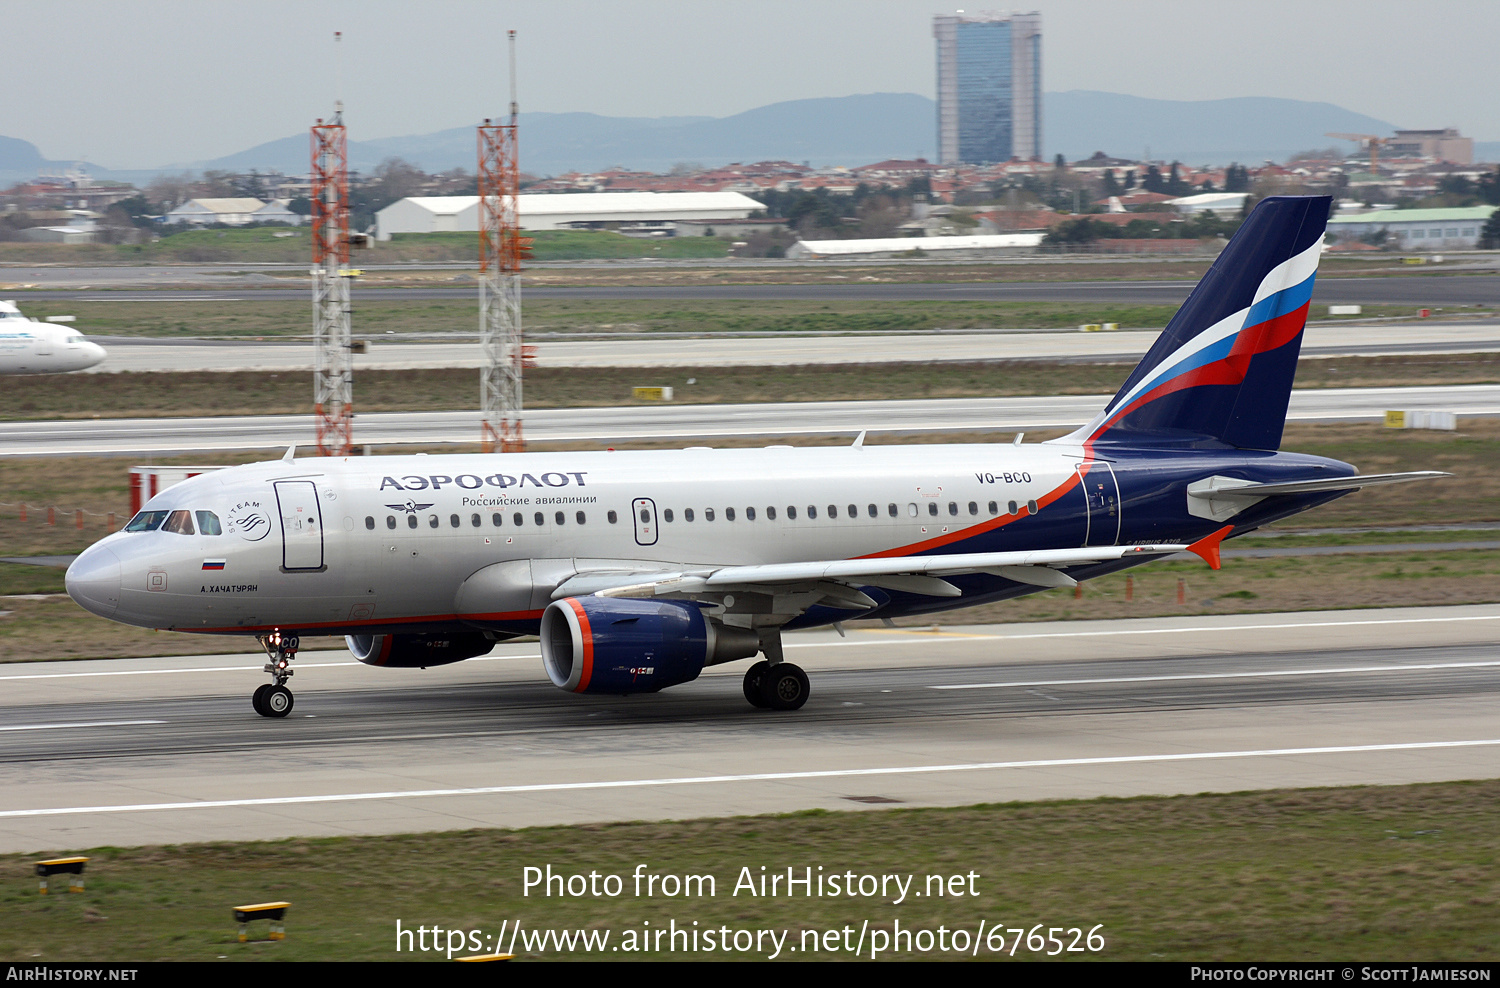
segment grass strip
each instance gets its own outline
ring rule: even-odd
[[[901,809],[449,833],[84,850],[91,857],[83,894],[37,896],[28,856],[0,856],[6,883],[0,956],[9,961],[157,960],[442,960],[445,951],[397,951],[396,926],[478,931],[481,943],[517,920],[527,929],[610,931],[610,946],[661,926],[790,931],[783,959],[851,959],[849,952],[812,951],[803,938],[841,929],[975,930],[980,919],[1007,928],[1099,928],[1104,949],[1060,956],[1125,960],[1489,960],[1500,947],[1494,909],[1500,897],[1500,832],[1493,817],[1500,781],[980,805],[955,809]],[[910,876],[917,896],[822,897],[733,895],[742,867],[758,880],[762,865],[771,872]],[[620,875],[622,894],[575,897],[524,895],[524,868],[549,866],[564,874]],[[290,900],[285,941],[237,944],[231,906],[270,900]],[[649,876],[713,875],[714,896],[634,895],[637,865]],[[719,959],[726,954],[604,951],[608,959]],[[888,955],[900,959],[956,959],[969,955],[935,948]],[[928,877],[959,878],[962,897],[931,892]],[[517,950],[546,959],[588,956],[581,952]],[[762,960],[769,948],[729,956]]]
[[[1114,393],[1130,370],[1128,365],[1011,360],[979,362],[660,368],[576,368],[540,366],[525,373],[527,408],[596,407],[645,404],[632,398],[633,386],[673,386],[675,404],[701,404],[855,400],[925,399]],[[12,378],[0,393],[0,420],[312,413],[309,373],[189,372],[37,376]],[[1500,353],[1347,357],[1304,360],[1299,369],[1297,388],[1431,386],[1500,382]],[[471,368],[357,371],[355,382],[356,407],[363,412],[460,410],[474,407],[478,372]]]

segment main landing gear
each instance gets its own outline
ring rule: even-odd
[[[284,683],[295,673],[289,666],[295,657],[300,643],[298,637],[276,631],[258,638],[270,660],[263,669],[273,677],[273,682],[259,687],[253,694],[252,703],[254,710],[263,717],[280,718],[287,716],[293,707],[294,696]]]
[[[800,667],[784,661],[781,656],[779,635],[774,638],[763,639],[762,646],[769,659],[755,662],[746,672],[743,682],[744,697],[756,708],[788,711],[800,709],[807,701],[810,690],[809,678]]]

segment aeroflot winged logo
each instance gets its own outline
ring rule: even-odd
[[[402,511],[413,514],[418,511],[433,507],[432,503],[415,503],[409,499],[403,504],[386,504],[385,506],[391,510]]]

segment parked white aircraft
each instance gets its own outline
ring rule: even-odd
[[[0,301],[0,375],[61,373],[85,369],[101,362],[108,355],[102,347],[88,340],[77,330],[61,325],[33,320],[23,315],[13,301]]]
[[[557,687],[578,693],[648,693],[695,679],[705,666],[764,654],[745,674],[743,693],[754,706],[796,710],[810,694],[807,675],[782,657],[781,630],[867,618],[928,613],[1063,587],[1189,548],[1217,568],[1221,541],[1370,485],[1441,476],[1435,473],[1360,476],[1348,463],[1278,450],[1329,207],[1327,197],[1273,197],[1259,204],[1119,392],[1093,422],[1067,437],[1041,444],[792,448],[295,459],[246,465],[194,477],[154,497],[123,529],[86,550],[67,571],[67,591],[86,609],[114,620],[159,629],[257,636],[271,659],[252,706],[264,716],[285,716],[294,701],[286,685],[301,634],[339,634],[361,662],[388,667],[426,667],[477,656],[507,637],[539,634],[545,672]]]

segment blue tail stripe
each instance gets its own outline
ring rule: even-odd
[[[1289,312],[1294,311],[1311,300],[1315,279],[1314,275],[1309,277],[1299,284],[1275,293],[1252,306],[1245,322],[1246,326],[1254,326]]]

